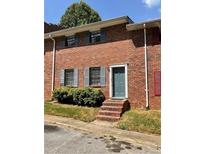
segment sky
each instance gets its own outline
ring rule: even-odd
[[[128,16],[135,22],[139,22],[141,21],[155,19],[160,18],[161,14],[161,0],[84,0],[88,5],[96,11],[98,12],[102,19],[103,20],[111,19],[114,18],[122,16]],[[62,15],[66,12],[64,11],[73,3],[81,1],[79,0],[44,0],[44,20],[48,23],[58,24]]]

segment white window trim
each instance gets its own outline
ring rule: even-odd
[[[109,72],[109,84],[110,82],[109,87],[109,94],[110,98],[117,99],[127,99],[128,97],[128,71],[127,66],[129,65],[125,64],[120,64],[118,65],[110,65],[109,68],[110,72],[109,70],[110,74]],[[113,68],[117,68],[115,67],[125,67],[125,97],[113,97],[113,89],[112,82]]]

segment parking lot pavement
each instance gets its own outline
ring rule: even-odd
[[[91,133],[86,132],[72,129],[70,128],[62,128],[56,125],[46,124],[44,125],[45,147],[45,154],[114,154],[118,153],[123,154],[160,154],[159,150],[149,148],[144,146],[131,143],[122,140],[115,137],[111,135],[104,135],[98,136]]]

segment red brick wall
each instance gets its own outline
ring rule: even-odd
[[[147,35],[149,36],[148,45],[149,45],[147,49],[148,55],[148,74],[149,92],[149,96],[150,108],[153,109],[161,109],[161,96],[155,96],[154,89],[154,72],[157,71],[161,71],[161,46],[160,31],[160,30],[156,28],[151,30],[149,30]],[[152,43],[149,43],[150,42]]]
[[[80,38],[80,46],[71,48],[60,49],[59,44],[60,37],[57,40],[56,63],[55,74],[55,87],[60,87],[60,70],[64,68],[79,68],[79,87],[84,87],[84,80],[83,73],[85,67],[89,67],[106,66],[106,86],[102,88],[102,90],[107,98],[109,98],[109,65],[116,64],[121,64],[128,63],[128,97],[132,107],[145,108],[145,83],[144,60],[144,40],[143,30],[128,32],[126,29],[125,24],[111,27],[105,29],[107,32],[107,38],[105,43],[100,43],[93,45],[85,45],[83,41],[86,33],[77,34]],[[151,109],[160,109],[160,96],[155,97],[153,91],[154,87],[153,72],[156,70],[160,70],[160,40],[157,38],[160,34],[157,28],[153,28],[148,30],[148,55],[149,63],[148,61],[149,81],[149,91],[150,105]],[[52,42],[49,40],[45,40],[45,99],[50,99],[51,87],[51,78],[52,50]]]
[[[45,100],[49,100],[51,95],[51,87],[52,79],[51,81],[52,73],[52,54],[51,50],[48,50],[52,48],[52,42],[48,40],[45,40],[44,43],[44,49],[45,47],[44,51],[45,49],[44,54],[44,98]]]

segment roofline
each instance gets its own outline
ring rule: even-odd
[[[146,27],[146,28],[155,27],[159,27],[161,30],[161,19],[155,19],[153,20],[149,20],[137,23],[135,23],[127,24],[126,27],[128,31],[137,30],[145,28],[144,27],[144,23]]]
[[[90,31],[101,30],[99,29],[103,28],[119,24],[128,23],[133,23],[133,21],[127,16],[123,16],[121,17],[115,18],[102,21],[92,23],[88,24],[75,27],[69,28],[64,29],[48,33],[45,33],[44,35],[44,39],[48,39],[50,35],[51,36],[53,37],[66,36],[73,35],[77,33],[79,33],[85,31]]]

